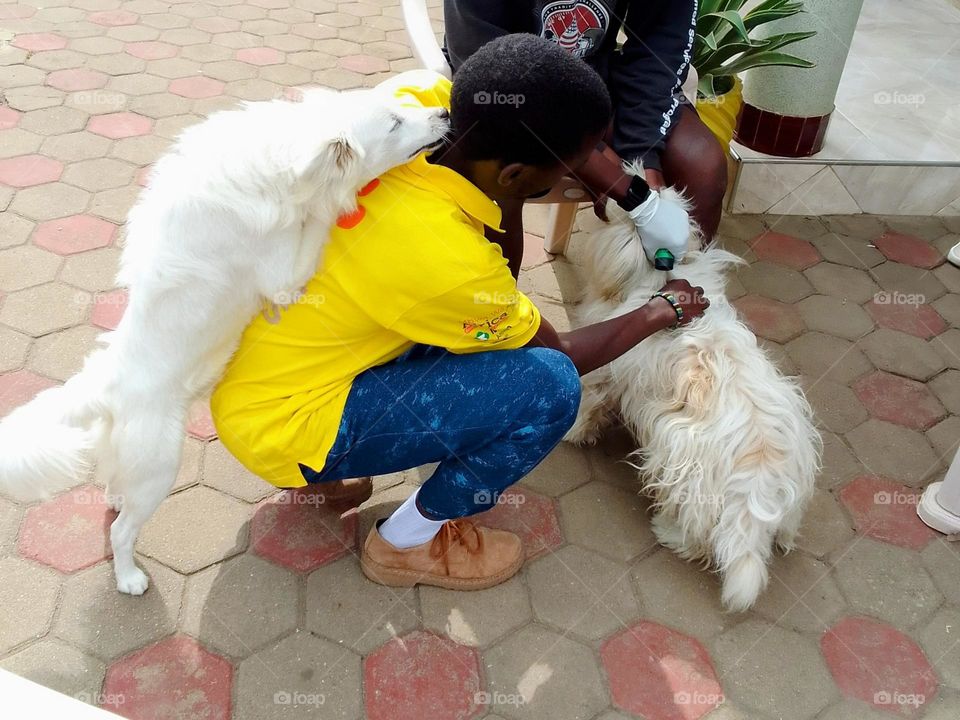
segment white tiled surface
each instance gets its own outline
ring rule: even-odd
[[[960,214],[960,9],[950,0],[865,0],[839,89],[823,151],[799,163],[767,164],[768,157],[734,143],[734,150],[744,161],[737,190],[730,204],[731,211],[757,213],[861,212],[891,214]]]

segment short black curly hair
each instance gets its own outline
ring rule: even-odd
[[[531,34],[508,34],[488,42],[467,59],[454,75],[451,96],[451,124],[458,147],[471,160],[495,159],[541,166],[548,166],[570,158],[580,150],[585,138],[606,129],[610,121],[612,110],[610,95],[601,77],[588,65],[554,43]]]

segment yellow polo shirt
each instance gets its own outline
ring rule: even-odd
[[[307,284],[300,299],[281,313],[276,323],[261,315],[252,320],[211,399],[212,415],[222,442],[247,469],[279,487],[305,486],[298,462],[319,471],[337,436],[343,409],[354,378],[365,370],[396,358],[416,343],[440,346],[458,354],[525,346],[541,325],[539,311],[518,289],[499,246],[484,238],[484,225],[499,229],[500,208],[465,178],[444,166],[432,165],[422,156],[381,176],[360,193],[358,214],[340,220],[327,244],[319,272]],[[386,81],[406,100],[430,107],[449,107],[450,81],[430,71],[412,71]]]

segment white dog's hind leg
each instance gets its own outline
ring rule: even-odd
[[[788,553],[794,549],[796,540],[803,517],[805,506],[799,503],[792,507],[787,511],[781,524],[776,533],[776,544],[784,553]]]
[[[124,475],[122,508],[110,531],[117,587],[120,592],[135,595],[141,595],[148,587],[148,578],[137,566],[134,559],[134,549],[137,538],[142,527],[169,493],[176,479],[182,452],[183,416],[164,414],[161,408],[150,408],[148,412],[127,422],[117,445],[117,460]]]
[[[579,445],[592,444],[596,443],[602,431],[609,423],[612,416],[612,405],[609,395],[609,374],[604,367],[585,376],[581,382],[581,400],[576,419],[573,425],[564,437],[565,441]]]

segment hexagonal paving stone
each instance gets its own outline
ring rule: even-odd
[[[482,711],[483,698],[478,657],[476,651],[430,633],[420,631],[390,641],[364,660],[364,682],[366,714],[370,720],[418,720],[425,717],[451,718],[451,720],[469,720],[478,716]]]
[[[926,433],[928,441],[933,445],[935,451],[944,463],[948,463],[952,460],[960,445],[960,416],[950,416]]]
[[[753,609],[756,613],[778,626],[805,632],[822,632],[841,615],[845,607],[845,601],[830,573],[828,565],[801,552],[792,552],[787,555],[774,557],[769,566],[770,579],[767,588],[760,596]]]
[[[94,192],[128,186],[136,171],[132,165],[107,158],[72,163],[65,172],[63,178],[64,182],[77,186],[89,191]]]
[[[957,628],[960,624],[960,611],[952,607],[944,607],[939,610],[919,634],[919,640],[928,658],[932,659],[937,674],[930,673],[929,680],[935,683],[938,674],[946,684],[955,689],[960,688],[960,647],[957,643]]]
[[[866,410],[853,392],[847,386],[824,379],[815,382],[805,376],[801,381],[804,392],[814,411],[817,423],[832,432],[837,433],[847,432],[866,420],[869,416]]]
[[[931,340],[930,344],[936,352],[941,358],[944,364],[948,367],[960,369],[960,329],[954,328]]]
[[[62,49],[67,46],[67,41],[64,37],[51,33],[27,33],[18,35],[11,43],[12,46],[35,53],[46,51]]]
[[[917,517],[916,508],[921,493],[886,479],[869,476],[862,476],[855,479],[840,491],[839,497],[852,516],[859,532],[879,540],[915,550],[922,550],[937,534]]]
[[[755,238],[749,245],[759,260],[772,262],[789,267],[795,270],[803,270],[822,261],[820,255],[812,244],[804,240],[777,232],[767,231]]]
[[[946,411],[924,384],[884,372],[879,371],[855,381],[853,388],[860,400],[873,416],[883,420],[919,430],[925,430],[930,428],[946,415]]]
[[[419,592],[423,623],[426,628],[447,636],[459,644],[471,646],[486,647],[518,628],[530,622],[532,615],[527,589],[519,577],[515,577],[490,589],[466,593],[425,586],[420,587]]]
[[[860,269],[825,262],[817,265],[805,271],[806,276],[820,294],[839,298],[855,304],[861,304],[873,298],[880,289],[867,273]]]
[[[923,435],[913,430],[874,419],[870,419],[846,435],[857,457],[858,457],[871,473],[897,479],[913,487],[918,486],[939,469],[940,462]]]
[[[118,592],[112,563],[101,563],[66,579],[60,609],[52,630],[54,635],[101,659],[108,661],[169,635],[175,630],[184,584],[182,576],[155,562],[147,560],[139,564],[152,581],[149,588],[143,596],[132,596]]]
[[[371,582],[362,574],[356,557],[346,557],[312,572],[307,582],[306,609],[306,627],[313,632],[361,653],[368,653],[393,638],[415,629],[418,625],[416,594],[412,588],[391,588]]]
[[[844,694],[897,716],[918,716],[926,702],[931,701],[937,690],[936,674],[919,647],[907,636],[888,626],[869,618],[844,618],[821,637],[821,648],[834,680]]]
[[[501,494],[495,507],[472,518],[477,524],[510,531],[520,536],[528,561],[559,546],[563,541],[554,501],[537,493],[515,485]]]
[[[129,112],[118,112],[92,117],[87,126],[87,130],[94,133],[114,140],[148,134],[152,127],[152,119]]]
[[[109,10],[91,13],[87,18],[90,22],[100,25],[111,27],[123,26],[136,24],[139,19],[138,15],[124,10]]]
[[[955,605],[960,604],[960,550],[955,543],[948,541],[942,536],[938,536],[919,554],[923,564],[939,589],[950,603]]]
[[[107,293],[99,293],[93,297],[94,306],[92,310],[90,320],[93,325],[108,330],[116,329],[125,310],[128,302],[128,292],[124,290],[117,290]]]
[[[936,276],[928,270],[888,261],[878,266],[871,271],[874,278],[884,291],[902,296],[911,297],[926,303],[931,303],[945,293],[946,289]]]
[[[931,245],[918,238],[893,232],[887,232],[874,240],[874,244],[877,248],[888,260],[920,268],[931,269],[943,263],[944,257]]]
[[[801,373],[816,381],[822,378],[845,385],[872,370],[873,366],[864,354],[850,341],[816,332],[808,332],[786,344],[786,351]]]
[[[57,270],[60,266],[62,260],[55,255],[30,245],[23,245],[0,251],[0,291],[12,292],[51,281],[56,275]]]
[[[119,264],[120,248],[102,248],[71,256],[64,262],[60,277],[62,281],[90,292],[109,290],[115,286],[116,276]],[[94,302],[98,301],[95,295]]]
[[[814,556],[822,558],[848,544],[855,534],[852,524],[833,494],[821,489],[816,491],[805,511],[804,518],[797,541],[797,547]]]
[[[197,402],[190,410],[187,427],[187,433],[191,436],[204,441],[208,441],[217,437],[216,429],[213,422],[208,402]]]
[[[276,492],[277,488],[251,473],[238,462],[218,440],[207,444],[204,455],[202,483],[247,502],[257,502]]]
[[[190,637],[177,635],[145,648],[114,663],[107,672],[103,693],[106,699],[105,708],[132,717],[140,718],[177,717],[207,718],[211,720],[230,720],[233,668],[227,660],[208,651]]]
[[[297,626],[298,579],[288,571],[253,555],[244,554],[190,576],[187,581],[180,629],[199,639],[206,646],[230,656],[247,657],[261,647],[289,633]]]
[[[21,506],[0,496],[0,555],[4,556],[14,554],[18,535],[23,514],[23,510]]]
[[[58,180],[63,172],[63,164],[57,160],[39,154],[30,154],[0,159],[0,183],[16,188],[24,188],[51,182]]]
[[[869,241],[860,237],[852,237],[846,234],[836,232],[832,232],[810,240],[827,262],[840,265],[844,265],[858,269],[872,268],[884,262],[885,258]]]
[[[816,481],[817,487],[830,488],[841,486],[854,476],[865,471],[863,465],[855,456],[840,436],[829,432],[822,432],[823,448],[821,459],[821,469]]]
[[[737,299],[733,304],[749,328],[757,335],[781,343],[785,343],[801,334],[805,328],[804,323],[796,307],[788,304],[757,295],[747,295]]]
[[[178,51],[177,47],[168,43],[153,41],[128,42],[124,47],[124,51],[129,54],[140,59],[147,60],[159,60],[176,56]]]
[[[493,710],[504,717],[519,720],[546,718],[591,718],[609,705],[609,698],[593,652],[585,646],[534,623],[524,627],[484,654],[484,661]]]
[[[181,78],[171,81],[169,88],[169,92],[187,98],[196,99],[213,97],[222,94],[224,90],[224,83],[210,78],[200,77],[191,77],[189,78]]]
[[[70,573],[92,565],[111,556],[109,536],[109,526],[116,517],[116,513],[110,509],[101,490],[94,485],[87,485],[71,491],[43,504],[27,510],[18,540],[18,552],[23,556],[50,566],[62,572]]]
[[[950,369],[936,377],[928,383],[926,387],[936,395],[946,408],[950,412],[956,415],[960,415],[960,371],[952,369]]]
[[[839,298],[822,295],[815,295],[804,299],[797,306],[804,324],[811,330],[851,340],[856,340],[874,329],[874,323],[861,307],[854,303]]]
[[[250,536],[253,551],[267,559],[299,572],[309,572],[357,550],[357,513],[349,513],[341,517],[338,513],[309,502],[313,496],[284,491],[260,503],[251,521]]]
[[[551,497],[557,497],[591,480],[590,468],[585,451],[567,443],[560,443],[541,463],[522,479],[521,485]]]
[[[922,382],[929,379],[944,369],[946,365],[933,344],[939,342],[936,338],[930,342],[902,333],[887,329],[878,329],[861,340],[859,345],[877,368],[899,375],[909,377]]]
[[[47,77],[45,83],[50,86],[68,92],[73,92],[103,88],[109,78],[105,74],[81,68],[72,68],[51,72]]]
[[[713,636],[722,631],[736,617],[725,612],[720,604],[720,587],[715,573],[702,570],[694,564],[683,560],[667,549],[661,549],[652,556],[635,565],[631,572],[634,587],[642,603],[644,617],[668,626],[681,629],[686,633],[703,640]]]
[[[877,294],[873,300],[864,306],[879,326],[906,333],[925,339],[931,338],[947,330],[947,324],[932,306],[923,303],[921,298],[893,293],[882,292]]]
[[[653,720],[697,720],[724,702],[722,689],[706,649],[695,639],[655,623],[644,621],[625,629],[605,641],[601,647],[601,658],[607,673],[614,705],[632,714]]]
[[[564,633],[572,633],[590,640],[597,640],[626,625],[639,614],[639,607],[630,587],[628,567],[571,544],[542,558],[528,568],[526,575],[534,611],[539,620],[560,629]]]
[[[194,487],[175,494],[163,502],[157,511],[144,526],[137,544],[138,550],[183,573],[191,573],[243,551],[247,544],[247,524],[250,514],[248,506],[206,487]]]
[[[29,221],[12,214],[0,214],[0,249],[8,248],[20,245],[26,242],[27,239],[32,231],[34,224]]]
[[[5,106],[0,109],[0,131],[9,129],[15,127],[19,121],[21,114],[11,108]]]
[[[85,702],[93,702],[100,692],[106,668],[100,661],[56,639],[49,638],[40,641],[0,661],[1,668],[61,693]]]
[[[960,294],[956,293],[952,293],[941,298],[935,301],[932,305],[939,315],[945,319],[947,323],[955,327],[960,327]]]
[[[61,182],[56,182],[20,190],[11,204],[10,209],[32,220],[48,220],[81,213],[86,209],[90,199],[90,193]]]
[[[912,551],[867,539],[859,539],[836,560],[835,573],[838,584],[848,603],[856,612],[873,616],[902,628],[913,626],[927,617],[941,604],[943,598],[923,568],[917,561],[917,555]]]
[[[38,567],[34,564],[20,558],[0,558],[0,603],[4,609],[5,617],[15,618],[16,622],[0,622],[0,652],[6,653],[28,640],[41,636],[46,630],[56,607],[59,583],[56,573]]]
[[[794,303],[813,293],[813,288],[804,276],[795,270],[769,262],[759,261],[739,271],[737,275],[747,292],[760,295],[786,303]]]
[[[68,217],[52,220],[39,224],[32,241],[39,246],[61,255],[69,255],[107,246],[113,242],[117,229],[115,225],[91,215],[76,215]]]
[[[776,716],[789,707],[791,719],[801,720],[812,717],[838,697],[822,657],[811,641],[799,634],[756,620],[748,620],[727,631],[714,643],[714,658],[729,694],[738,704],[765,714]]]
[[[560,502],[565,535],[569,541],[620,561],[627,562],[650,553],[659,546],[651,530],[647,510],[648,502],[637,494],[602,482],[594,481],[564,496]]]
[[[245,48],[239,49],[236,53],[237,60],[250,64],[258,66],[274,65],[284,62],[284,55],[273,48],[265,47],[259,47],[255,48]]]
[[[0,417],[5,416],[15,408],[27,403],[40,392],[57,384],[47,378],[39,376],[32,372],[25,370],[21,370],[0,375]]]
[[[361,712],[361,658],[346,649],[302,631],[298,631],[241,662],[236,675],[236,708],[234,716],[237,720],[264,720],[268,718],[313,715],[320,717],[336,717],[343,720],[356,720]]]

